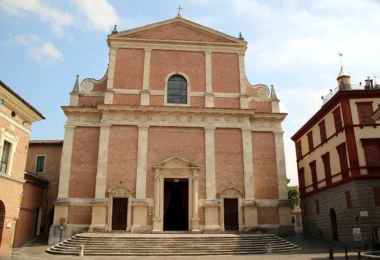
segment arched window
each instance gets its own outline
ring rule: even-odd
[[[170,104],[186,104],[188,103],[187,82],[185,78],[183,76],[179,75],[174,75],[169,78],[168,82],[167,91],[167,103]]]

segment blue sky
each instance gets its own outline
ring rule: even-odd
[[[357,84],[368,76],[377,76],[380,82],[380,50],[378,46],[380,42],[380,0],[271,0],[170,0],[164,1],[129,0],[0,0],[0,79],[13,89],[44,114],[47,119],[33,125],[32,139],[63,139],[65,117],[60,107],[69,103],[69,93],[73,87],[76,73],[83,79],[88,77],[100,79],[105,73],[108,60],[107,34],[111,32],[113,25],[117,24],[120,31],[176,17],[178,4],[183,7],[183,17],[236,37],[240,31],[248,44],[248,50],[246,54],[246,74],[251,84],[274,84],[281,103],[281,109],[289,114],[283,125],[287,168],[287,173],[291,180],[291,184],[297,184],[294,144],[289,138],[322,106],[321,97],[337,85],[335,80],[340,68],[339,59],[337,54],[340,50],[344,55],[343,62],[345,69],[352,77],[352,82]]]

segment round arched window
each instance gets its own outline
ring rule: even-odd
[[[187,104],[187,82],[185,78],[183,76],[179,75],[174,75],[169,78],[168,82],[167,91],[167,103],[176,104]]]

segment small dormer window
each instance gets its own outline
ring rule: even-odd
[[[174,75],[169,78],[168,82],[167,91],[167,103],[170,104],[187,104],[188,102],[188,95],[187,82],[186,80],[183,76],[179,75]]]

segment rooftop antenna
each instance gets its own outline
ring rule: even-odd
[[[181,17],[181,9],[185,9],[180,7],[182,6],[179,5],[178,9],[177,7],[178,11],[177,17]]]

